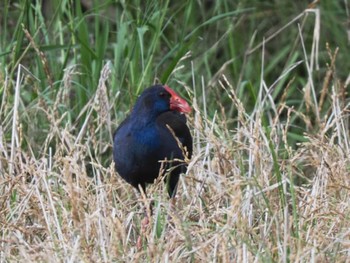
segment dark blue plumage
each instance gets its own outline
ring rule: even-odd
[[[120,176],[133,186],[138,189],[139,185],[145,191],[146,184],[151,183],[158,177],[161,166],[161,161],[167,159],[166,167],[161,167],[169,170],[168,187],[169,196],[175,195],[176,187],[180,173],[186,172],[187,166],[184,161],[180,161],[185,159],[184,152],[188,158],[192,156],[192,138],[189,130],[186,124],[186,117],[183,113],[187,113],[192,110],[185,100],[180,97],[171,89],[167,86],[159,85],[155,85],[145,90],[137,100],[130,114],[119,126],[114,135],[113,155],[116,169]],[[179,147],[179,141],[182,145]],[[175,159],[179,161],[172,161]]]

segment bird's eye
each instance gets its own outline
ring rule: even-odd
[[[161,97],[166,97],[166,93],[164,92],[160,92],[159,95]]]

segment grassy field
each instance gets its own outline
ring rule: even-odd
[[[4,0],[0,5],[0,262],[350,262],[350,150],[349,97],[350,71],[349,32],[350,6],[348,1],[261,1],[257,0],[185,1],[82,1]],[[142,198],[116,174],[112,160],[112,133],[128,113],[140,92],[155,83],[166,83],[189,101],[194,109],[188,120],[194,142],[194,152],[187,174],[180,177],[176,208],[172,210],[161,178],[148,188],[149,198]],[[145,232],[141,250],[136,247],[144,206],[152,201],[154,205],[153,215]]]

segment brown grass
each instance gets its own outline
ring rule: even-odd
[[[305,134],[308,142],[300,143],[296,150],[289,147],[287,139],[289,124],[280,122],[279,114],[286,113],[290,117],[297,113],[293,108],[279,107],[271,117],[269,137],[261,121],[262,112],[258,109],[249,115],[235,94],[234,88],[223,78],[220,85],[231,98],[238,111],[238,123],[236,131],[227,130],[224,121],[230,118],[219,111],[212,119],[204,118],[202,111],[194,101],[195,112],[190,121],[195,144],[195,153],[189,165],[188,175],[181,177],[176,210],[171,210],[162,182],[148,188],[151,197],[155,202],[154,212],[141,250],[137,251],[135,243],[139,234],[142,215],[141,201],[132,188],[116,175],[112,164],[104,167],[100,162],[99,154],[111,147],[111,141],[105,141],[99,135],[100,129],[113,130],[105,107],[96,107],[98,101],[104,101],[102,106],[111,105],[105,93],[98,88],[96,98],[85,108],[86,112],[104,111],[97,120],[90,115],[79,132],[74,126],[60,125],[65,115],[59,116],[38,105],[37,111],[44,111],[51,124],[40,148],[45,150],[37,156],[30,148],[23,150],[18,142],[30,139],[30,134],[22,134],[19,120],[21,112],[15,117],[16,107],[6,119],[8,124],[14,122],[12,145],[2,132],[0,138],[1,204],[0,221],[2,226],[0,243],[2,260],[15,261],[82,262],[129,262],[133,261],[164,262],[213,261],[218,262],[287,261],[300,262],[347,261],[349,251],[350,207],[348,109],[339,96],[337,79],[331,82],[332,109],[321,124],[318,134]],[[280,145],[284,145],[287,158],[282,158]],[[261,99],[262,103],[271,103],[266,97]],[[297,178],[302,178],[303,184],[296,184]]]
[[[2,104],[0,134],[0,260],[11,262],[21,261],[36,262],[251,262],[259,261],[296,262],[347,262],[350,254],[350,161],[349,104],[346,93],[349,83],[342,83],[335,75],[336,52],[329,52],[331,64],[324,77],[321,98],[317,101],[312,73],[316,66],[313,62],[308,64],[308,81],[303,90],[305,103],[309,109],[308,115],[284,104],[289,86],[294,84],[292,79],[288,84],[278,106],[271,97],[271,90],[262,79],[257,106],[249,114],[236,94],[236,88],[222,75],[217,85],[238,111],[234,121],[238,124],[234,130],[229,129],[232,119],[221,105],[212,119],[207,114],[205,93],[192,99],[194,113],[189,119],[194,141],[194,152],[187,175],[181,176],[175,209],[171,209],[162,181],[148,187],[149,199],[143,199],[115,173],[113,163],[103,164],[101,156],[107,155],[111,161],[112,132],[116,126],[109,113],[118,94],[109,94],[105,84],[109,75],[109,64],[104,67],[96,93],[80,114],[87,114],[80,128],[67,121],[69,113],[58,113],[57,108],[69,100],[70,80],[77,70],[73,67],[66,70],[62,87],[52,107],[39,100],[38,104],[24,109],[21,103],[20,92],[25,77],[31,74],[20,66],[15,82],[16,94],[12,104]],[[143,216],[142,207],[152,200],[156,203],[141,251],[136,249],[136,241],[140,233],[140,222]],[[290,119],[299,118],[310,130],[303,135],[306,140],[293,147],[288,142]],[[31,133],[42,119],[48,122],[48,127],[38,133]],[[325,116],[321,114],[326,98],[332,102]],[[318,54],[313,53],[309,61],[314,61]],[[11,136],[3,132],[12,128]],[[263,112],[267,104],[271,110]],[[264,116],[268,121],[267,127],[263,120]],[[203,92],[207,85],[202,81]],[[203,107],[196,103],[203,100]]]

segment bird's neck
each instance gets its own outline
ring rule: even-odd
[[[158,113],[151,109],[148,109],[134,108],[131,114],[133,119],[137,122],[137,126],[141,128],[145,127],[146,126],[150,126],[151,124],[155,124],[156,119],[158,115]]]

